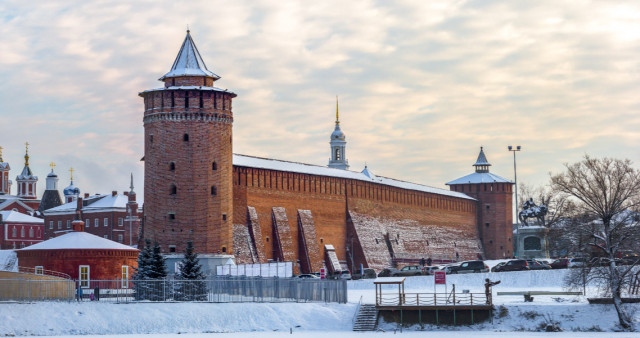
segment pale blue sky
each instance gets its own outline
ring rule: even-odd
[[[75,183],[83,192],[104,193],[127,190],[131,171],[138,191],[142,193],[143,157],[142,99],[136,93],[163,85],[156,80],[168,71],[182,43],[187,25],[209,69],[223,77],[215,85],[238,93],[234,103],[234,152],[326,166],[329,155],[328,143],[335,114],[335,95],[340,95],[341,126],[348,140],[347,156],[352,170],[361,171],[366,163],[375,174],[438,187],[471,171],[480,146],[484,146],[494,173],[513,180],[513,161],[506,145],[523,145],[523,151],[518,154],[518,181],[538,185],[548,182],[548,173],[561,171],[563,162],[577,162],[584,154],[628,158],[638,165],[640,133],[640,2],[634,1],[322,1],[317,3],[285,1],[1,1],[0,7],[0,111],[4,160],[10,162],[13,180],[23,167],[24,141],[30,142],[31,168],[40,177],[39,190],[42,194],[49,161],[55,161],[60,178],[60,190],[68,184],[68,168],[76,168]]]

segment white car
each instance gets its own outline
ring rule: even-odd
[[[570,268],[582,267],[586,266],[587,261],[585,258],[579,257],[577,258],[570,258],[568,262],[567,267]]]

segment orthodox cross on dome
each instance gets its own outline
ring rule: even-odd
[[[54,162],[52,161],[49,165],[51,168],[52,173],[54,171],[54,167],[56,166]]]
[[[71,174],[70,180],[73,181],[73,172],[76,171],[72,168],[69,169],[69,170]]]
[[[336,96],[336,124],[339,124],[339,113],[338,100],[338,96]]]

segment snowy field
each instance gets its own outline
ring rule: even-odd
[[[118,304],[99,302],[82,302],[0,303],[0,336],[28,336],[116,335],[120,338],[131,337],[163,338],[187,337],[191,338],[212,337],[278,337],[282,336],[319,337],[380,337],[401,333],[396,323],[380,323],[379,327],[386,332],[351,333],[353,316],[361,298],[364,303],[375,303],[375,291],[371,280],[349,281],[349,304],[294,303],[253,303],[231,304],[197,303],[152,303]],[[640,337],[638,333],[617,333],[617,318],[613,305],[589,305],[584,296],[536,296],[533,303],[525,303],[522,296],[496,296],[497,291],[521,291],[528,290],[561,291],[566,270],[515,272],[457,275],[447,276],[448,290],[455,283],[457,291],[484,292],[484,279],[501,280],[501,284],[494,288],[494,305],[502,311],[503,317],[496,316],[494,321],[468,326],[453,327],[425,325],[423,331],[437,331],[438,337],[538,337],[551,335],[561,337]],[[428,293],[434,290],[432,276],[407,277],[405,284],[407,293],[416,292]],[[557,321],[564,332],[560,333],[531,332],[549,320]],[[634,319],[636,327],[640,329],[640,304],[627,304],[628,308]],[[402,334],[411,337],[426,334],[417,326],[402,329]],[[596,294],[587,289],[589,297]],[[440,285],[438,292],[445,291]]]

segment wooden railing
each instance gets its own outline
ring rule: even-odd
[[[22,267],[18,266],[18,272],[32,274],[33,274],[56,277],[67,279],[71,279],[71,277],[67,274],[55,271],[43,269],[38,269],[27,267]]]
[[[377,298],[376,306],[456,306],[465,305],[469,306],[474,305],[491,305],[487,300],[485,293],[417,293],[393,294],[389,294],[383,294],[378,297]]]

